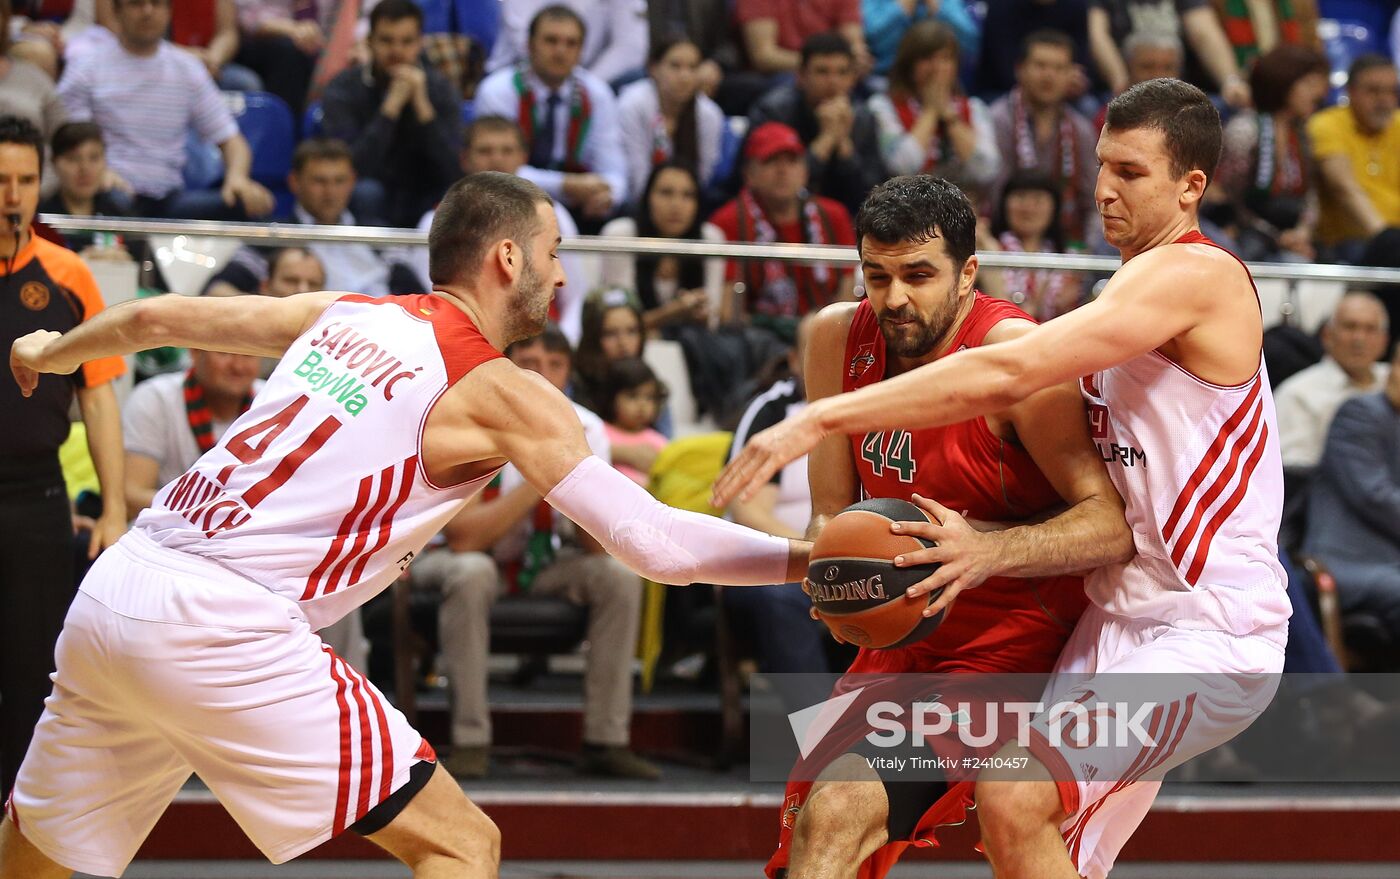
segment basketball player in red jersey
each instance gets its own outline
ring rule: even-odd
[[[1042,391],[997,413],[942,427],[826,436],[808,459],[814,513],[806,536],[813,541],[830,518],[865,495],[918,501],[942,523],[931,533],[942,580],[979,588],[965,593],[937,630],[918,644],[898,649],[861,649],[849,674],[993,672],[1048,673],[1086,604],[1081,577],[1067,574],[1128,559],[1133,547],[1122,504],[1090,440],[1086,410],[1075,386],[1069,383]],[[1020,308],[976,291],[975,214],[962,190],[942,178],[898,177],[874,189],[861,208],[856,226],[868,299],[829,306],[815,318],[807,363],[809,398],[816,401],[880,383],[956,352],[1020,338],[1036,325]],[[966,784],[949,795],[945,782],[886,779],[883,783],[835,778],[876,778],[867,761],[857,756],[839,758],[815,784],[792,780],[786,792],[779,849],[767,868],[774,877],[786,866],[788,879],[854,876],[879,879],[911,842],[929,841],[938,822],[963,819],[957,798],[971,793]],[[1022,531],[1058,552],[1019,558],[1001,551],[1004,537]],[[1003,523],[1033,520],[1010,531],[979,534],[954,509],[977,521]]]
[[[1044,701],[1142,702],[1143,671],[1170,692],[1153,692],[1147,743],[1091,757],[1050,746],[1048,736],[1032,734],[1027,752],[1033,772],[1010,779],[983,772],[976,785],[977,812],[987,853],[998,879],[1098,879],[1109,874],[1118,852],[1145,815],[1167,770],[1236,736],[1267,706],[1277,688],[1290,609],[1275,546],[1282,504],[1282,470],[1273,404],[1262,356],[1262,315],[1252,280],[1243,263],[1199,233],[1197,211],[1221,152],[1219,115],[1204,93],[1175,79],[1155,79],[1134,86],[1111,101],[1096,152],[1101,163],[1095,196],[1108,241],[1121,250],[1124,262],[1097,300],[1005,343],[970,349],[862,390],[816,402],[798,416],[754,437],[716,485],[718,501],[763,483],[774,468],[836,434],[948,424],[996,411],[1058,383],[1075,379],[1089,404],[1093,437],[1124,503],[1138,553],[1126,564],[1109,566],[1085,577],[1090,604],[1062,654]],[[1054,554],[1054,543],[1033,547],[1023,539],[1016,553]],[[934,605],[946,604],[963,590],[955,581]]]
[[[537,186],[514,176],[487,172],[454,183],[440,204],[428,237],[434,293],[376,299],[353,294],[313,293],[289,297],[191,298],[175,295],[121,304],[66,335],[39,330],[14,342],[10,364],[23,393],[96,357],[168,345],[283,357],[250,408],[184,476],[162,489],[124,538],[100,557],[75,598],[56,652],[55,685],[0,824],[0,878],[57,879],[75,870],[118,877],[191,771],[197,773],[271,861],[283,863],[349,828],[366,836],[426,877],[495,877],[500,856],[497,829],[436,763],[432,749],[370,682],[323,645],[316,633],[389,585],[443,525],[510,460],[541,495],[637,572],[657,581],[762,584],[794,580],[805,571],[809,546],[666,507],[591,453],[571,403],[542,377],[515,367],[500,350],[543,329],[552,291],[566,283],[556,252],[560,236],[550,198]]]

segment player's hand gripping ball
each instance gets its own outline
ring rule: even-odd
[[[896,567],[893,561],[898,555],[936,545],[930,541],[890,532],[891,521],[930,521],[924,511],[910,502],[879,497],[852,505],[828,522],[813,545],[804,590],[810,594],[817,615],[838,639],[867,648],[898,648],[920,641],[940,625],[944,612],[925,618],[922,612],[942,594],[942,588],[916,598],[906,597],[906,590],[937,571],[939,564]]]

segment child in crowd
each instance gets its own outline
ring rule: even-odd
[[[614,467],[643,487],[648,485],[650,464],[667,443],[666,437],[653,428],[667,395],[666,389],[643,359],[627,358],[612,362],[608,367],[605,393],[601,412],[609,440],[614,451]],[[632,453],[624,456],[632,463],[623,463],[615,453],[624,447]],[[645,468],[636,465],[647,463]]]

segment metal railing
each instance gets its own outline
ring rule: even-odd
[[[159,220],[41,214],[40,219],[55,230],[105,232],[132,235],[190,236],[239,239],[249,243],[276,246],[347,243],[377,246],[426,246],[427,234],[418,230],[378,227],[319,226],[284,223],[248,223],[193,220]],[[623,237],[579,236],[562,241],[561,251],[606,254],[650,254],[734,258],[756,258],[805,263],[858,264],[855,248],[798,244],[757,244]],[[1249,268],[1256,279],[1266,280],[1338,282],[1363,285],[1400,284],[1400,269],[1293,263],[1249,263]],[[1119,258],[1078,254],[1016,253],[989,251],[977,254],[981,265],[991,268],[1054,269],[1107,275],[1121,266]]]

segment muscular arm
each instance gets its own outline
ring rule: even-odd
[[[812,502],[812,516],[806,534],[807,539],[814,540],[829,520],[859,499],[859,479],[849,441],[845,435],[835,434],[824,438],[810,451],[808,463],[809,484]],[[841,393],[844,346],[856,308],[855,304],[836,304],[823,309],[813,323],[804,369],[804,378],[809,403]]]
[[[66,334],[38,331],[15,341],[11,354],[12,371],[26,396],[32,391],[39,372],[66,374],[75,371],[80,364],[103,356],[123,355],[153,348],[170,346],[272,357],[280,356],[329,304],[344,294],[335,292],[317,292],[281,298],[258,296],[222,297],[189,297],[177,294],[128,301],[108,309]]]
[[[950,424],[1008,408],[1039,391],[1121,363],[1171,343],[1181,347],[1183,366],[1210,381],[1225,385],[1245,380],[1258,366],[1258,348],[1242,344],[1241,328],[1259,332],[1258,304],[1246,286],[1244,270],[1226,253],[1204,244],[1157,247],[1137,256],[1118,271],[1098,299],[1009,341],[966,350],[869,387],[816,402],[797,416],[757,435],[727,468],[716,485],[715,500],[722,504],[767,480],[782,465],[812,448],[822,437],[894,428],[913,429]]]
[[[738,585],[762,585],[799,579],[804,575],[810,546],[804,542],[774,538],[713,517],[681,511],[657,502],[632,481],[592,454],[575,411],[564,395],[539,376],[520,370],[503,360],[481,365],[463,381],[470,397],[472,428],[466,432],[464,446],[475,449],[478,461],[501,455],[513,461],[528,483],[618,559],[646,578],[675,585],[698,581]]]
[[[906,555],[900,563],[905,566],[939,562],[942,567],[908,592],[914,596],[946,588],[926,612],[932,617],[965,589],[974,587],[992,576],[1039,577],[1075,573],[1130,559],[1134,550],[1133,535],[1125,520],[1123,503],[1091,442],[1085,408],[1074,384],[1061,384],[1038,392],[988,421],[1010,427],[1068,507],[1048,517],[986,532],[978,531],[958,514],[927,500],[923,505],[940,521],[933,525],[905,525],[899,530],[937,542],[936,547]],[[1012,341],[1034,330],[1033,323],[1007,320],[989,332],[986,344]]]

